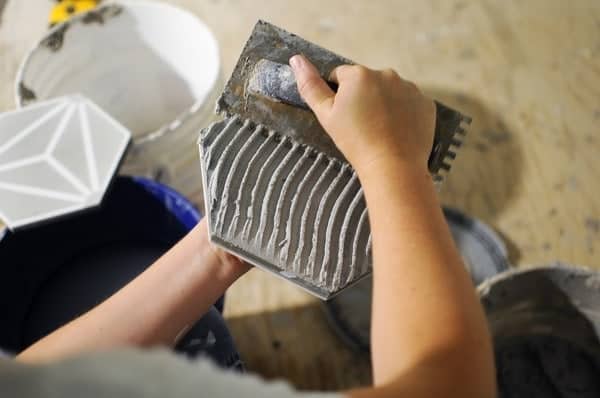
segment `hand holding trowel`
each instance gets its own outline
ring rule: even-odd
[[[202,131],[200,141],[201,160],[211,239],[228,250],[301,286],[320,297],[328,298],[369,274],[371,266],[371,242],[367,213],[362,190],[356,174],[299,95],[294,75],[287,63],[293,55],[302,54],[314,64],[321,76],[328,77],[335,67],[352,62],[268,23],[258,21],[217,104],[217,111],[228,117]],[[441,170],[449,170],[454,154],[449,147],[461,145],[456,134],[464,134],[464,127],[471,119],[436,102],[435,136],[427,165],[435,182],[442,182]],[[328,83],[332,90],[338,89],[334,81]]]

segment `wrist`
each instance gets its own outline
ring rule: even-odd
[[[389,155],[381,155],[374,157],[368,161],[359,164],[355,169],[361,181],[362,187],[373,185],[380,186],[382,179],[392,179],[395,181],[409,181],[412,183],[422,183],[424,184],[433,183],[426,163],[412,159],[408,159],[400,155],[391,154]]]
[[[249,265],[210,242],[208,231],[206,217],[198,223],[192,232],[195,236],[197,240],[199,252],[202,264],[199,265],[208,268],[215,278],[225,283],[231,284],[245,273],[249,269]]]
[[[210,242],[208,242],[209,248],[216,259],[216,263],[218,268],[216,271],[219,277],[230,284],[246,273],[250,267],[248,264],[231,254],[216,246]]]
[[[382,209],[398,208],[411,209],[434,206],[439,206],[435,187],[432,178],[426,165],[420,166],[415,162],[400,158],[380,158],[357,171],[359,179],[363,188],[370,216],[375,216],[375,212]]]

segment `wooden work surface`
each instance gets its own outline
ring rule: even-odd
[[[457,207],[489,223],[505,238],[512,262],[516,266],[542,265],[556,260],[600,268],[600,1],[560,1],[380,1],[306,0],[299,2],[272,0],[221,1],[174,0],[170,2],[193,11],[212,28],[222,48],[223,77],[229,75],[256,19],[263,18],[372,68],[394,67],[403,77],[416,81],[427,93],[473,117],[473,125],[441,193],[443,203]],[[349,351],[328,327],[319,302],[295,287],[261,271],[253,270],[228,292],[226,313],[233,333],[249,369],[270,378],[282,377],[303,389],[339,389],[370,382],[368,356]],[[0,110],[13,108],[12,85],[19,59],[44,29],[49,0],[8,0],[0,27]],[[32,4],[45,3],[41,10]],[[21,15],[17,22],[9,16]]]

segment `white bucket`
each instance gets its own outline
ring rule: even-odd
[[[133,136],[133,145],[120,172],[154,177],[169,184],[196,200],[201,198],[201,181],[195,143],[199,129],[211,122],[214,100],[219,90],[219,57],[217,41],[207,27],[191,13],[165,3],[145,1],[122,1],[107,4],[54,27],[26,56],[18,72],[16,83],[16,104],[20,107],[32,102],[75,93],[87,96],[130,130]]]

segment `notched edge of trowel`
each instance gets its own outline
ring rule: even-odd
[[[436,108],[436,120],[434,134],[434,144],[428,160],[428,167],[435,183],[439,184],[443,181],[446,174],[450,171],[452,163],[456,157],[458,149],[461,147],[468,128],[472,120],[471,118],[434,100]]]

